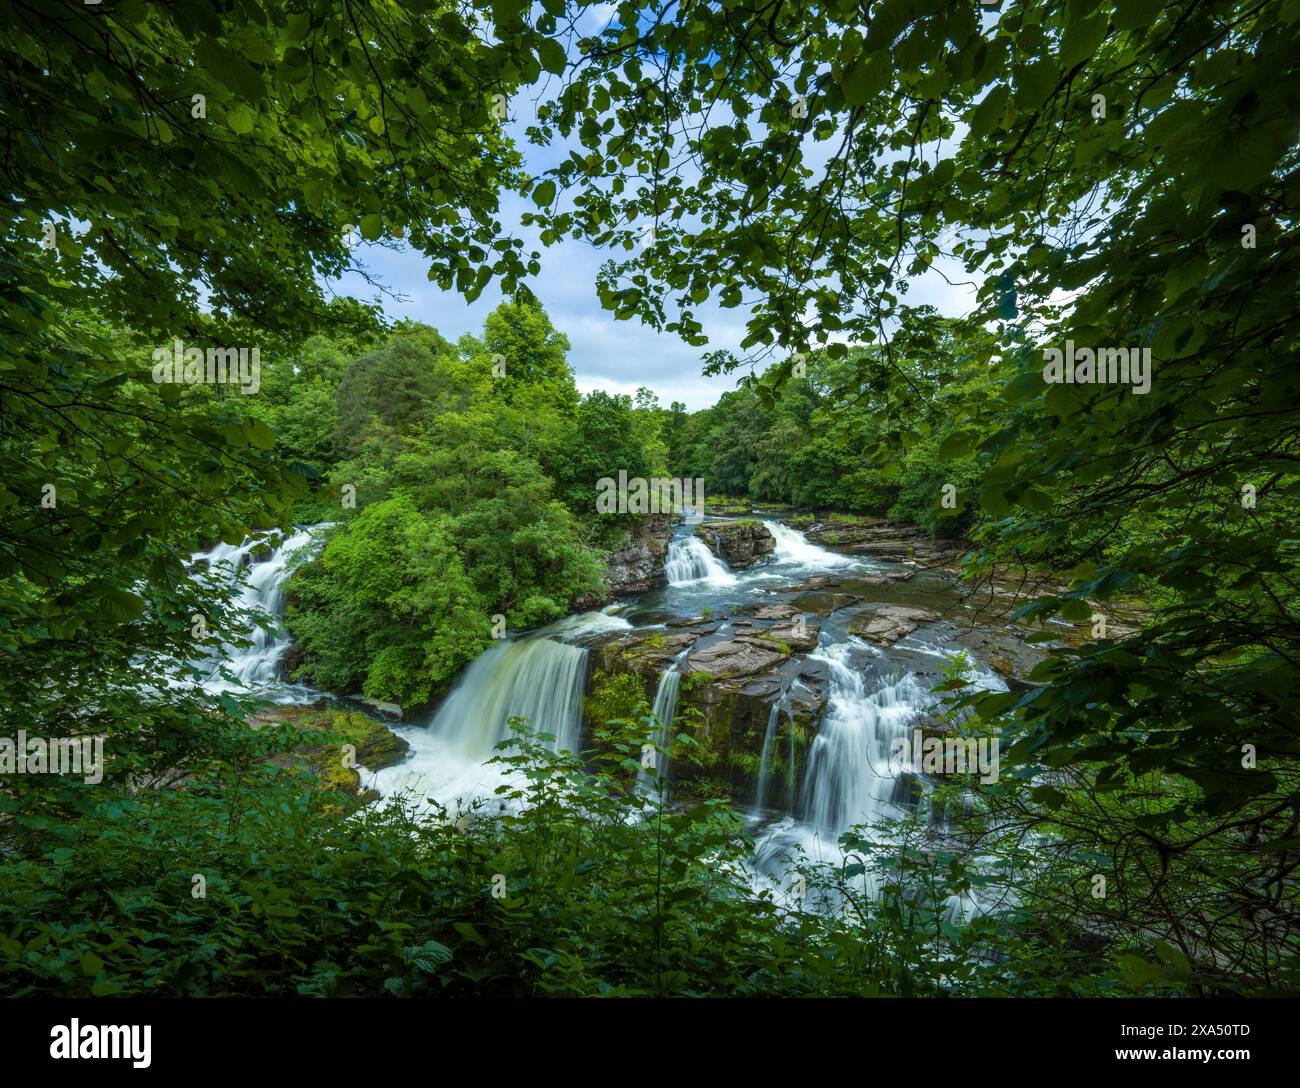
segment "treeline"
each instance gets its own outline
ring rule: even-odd
[[[775,364],[763,375],[747,377],[709,409],[687,414],[682,405],[673,403],[667,429],[670,462],[678,476],[703,478],[709,493],[809,508],[883,516],[914,522],[938,535],[952,536],[971,526],[975,511],[968,499],[978,476],[972,461],[956,461],[936,455],[953,428],[927,422],[927,406],[967,377],[988,337],[970,324],[942,318],[930,307],[908,311],[888,354],[868,347],[853,347],[834,357],[825,351]],[[951,503],[943,504],[945,483],[953,487]]]
[[[645,389],[637,398],[597,391],[580,397],[566,358],[568,343],[532,296],[523,291],[488,315],[482,334],[451,343],[427,325],[404,323],[359,348],[319,338],[265,373],[261,411],[289,456],[301,458],[315,478],[311,494],[295,506],[296,519],[331,523],[323,550],[302,563],[289,584],[288,622],[302,657],[295,676],[323,688],[411,705],[441,692],[488,643],[496,616],[512,630],[540,627],[573,609],[605,602],[604,555],[626,535],[628,517],[597,512],[597,481],[603,476],[651,476],[664,468],[663,412]]]

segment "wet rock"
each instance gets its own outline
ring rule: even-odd
[[[928,567],[948,568],[954,565],[964,549],[964,542],[930,537],[926,531],[913,524],[880,518],[856,518],[850,522],[828,518],[803,530],[809,540],[853,554],[868,555],[884,562],[915,563]]]
[[[357,700],[376,713],[391,720],[400,721],[403,715],[403,710],[401,706],[395,703],[378,700],[362,696],[357,696]]]
[[[853,619],[850,629],[856,634],[868,641],[878,645],[889,646],[913,632],[922,625],[940,619],[938,613],[923,609],[890,605],[881,607],[873,611],[865,611]]]
[[[605,579],[610,595],[615,596],[644,593],[665,585],[664,560],[672,530],[672,515],[650,515],[636,521],[628,540],[615,549],[607,558]],[[585,607],[593,606],[588,602]]]
[[[383,724],[356,712],[340,710],[327,702],[311,706],[271,707],[260,709],[247,720],[254,730],[271,725],[288,724],[303,732],[319,734],[269,759],[271,763],[290,773],[306,775],[321,787],[340,790],[353,795],[356,804],[374,799],[373,791],[362,790],[358,767],[372,772],[400,762],[407,754],[410,745]],[[354,752],[346,751],[349,744]]]
[[[1029,672],[1047,656],[1036,647],[1025,644],[1016,634],[1008,630],[977,629],[958,631],[953,641],[968,649],[997,673],[1012,687],[1022,690],[1033,685],[1027,680]]]
[[[686,673],[704,673],[715,679],[750,675],[773,667],[781,663],[790,654],[770,641],[752,636],[739,635],[732,639],[716,643],[693,652],[686,658]]]
[[[815,621],[810,621],[800,613],[793,621],[774,625],[763,632],[764,636],[789,646],[793,651],[808,652],[816,647],[821,625]]]
[[[670,777],[675,798],[729,796],[745,800],[754,797],[764,739],[774,703],[782,706],[778,728],[782,760],[788,763],[791,748],[795,754],[793,774],[800,779],[806,755],[824,714],[830,688],[830,673],[825,664],[789,652],[770,637],[775,627],[759,633],[738,635],[696,648],[685,658],[674,730],[691,734],[695,742],[674,756]],[[593,649],[589,674],[630,673],[640,678],[647,700],[652,699],[662,672],[679,652],[683,639],[689,646],[694,634],[636,631],[608,644]]]
[[[739,620],[733,626],[755,627],[757,636],[776,643],[783,650],[806,652],[815,648],[820,627],[819,623],[808,618],[801,609],[787,602],[750,607],[754,622]]]
[[[782,620],[792,618],[800,614],[800,610],[789,603],[781,603],[760,606],[753,612],[754,620]]]
[[[690,631],[673,633],[642,629],[592,648],[589,675],[598,672],[630,672],[640,676],[646,683],[652,695],[659,675],[681,651],[694,644],[698,636]]]
[[[734,570],[746,569],[759,559],[775,550],[775,539],[761,522],[753,520],[733,521],[707,521],[695,528],[695,535],[703,541],[717,557],[721,558]]]
[[[773,592],[784,593],[791,593],[838,587],[842,584],[842,579],[826,575],[818,575],[809,578],[800,583],[775,589]]]
[[[703,634],[711,633],[721,625],[717,617],[705,616],[702,615],[685,619],[675,619],[666,621],[666,626],[673,628],[688,628],[696,633]]]
[[[739,801],[752,801],[757,788],[764,740],[770,723],[775,729],[768,773],[786,775],[794,784],[802,780],[807,754],[820,726],[829,697],[830,673],[823,663],[784,654],[777,665],[745,676],[714,676],[706,672],[689,673],[683,680],[679,702],[683,725],[691,731],[696,743],[684,749],[670,771],[674,792],[680,797],[729,796]]]
[[[793,603],[802,611],[824,619],[837,610],[856,604],[862,600],[862,596],[854,594],[815,592],[797,597]]]
[[[296,643],[291,643],[286,649],[281,659],[280,666],[280,676],[284,679],[291,680],[294,673],[302,664],[305,656],[304,650]]]

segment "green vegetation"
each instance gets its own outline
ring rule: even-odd
[[[619,519],[595,514],[594,487],[564,489],[558,481],[581,479],[586,468],[614,474],[635,435],[610,451],[589,445],[588,426],[635,413],[629,398],[595,394],[580,401],[563,354],[566,345],[535,301],[524,294],[490,314],[483,339],[467,338],[455,349],[430,328],[405,327],[347,368],[338,385],[337,458],[321,491],[338,497],[325,549],[296,574],[287,621],[305,655],[297,675],[321,687],[407,704],[423,702],[440,691],[489,643],[494,616],[502,616],[510,630],[539,627],[564,615],[575,601],[603,599],[601,546],[613,534]],[[504,365],[504,377],[494,371],[494,357],[518,360]]]
[[[0,703],[12,734],[105,739],[105,780],[13,773],[0,785],[0,992],[26,994],[1270,994],[1300,989],[1300,595],[1296,514],[1300,480],[1300,151],[1300,11],[1292,0],[1010,0],[997,6],[913,0],[807,4],[624,0],[588,41],[567,29],[595,0],[262,3],[5,5],[0,13],[6,193],[0,212]],[[1045,639],[1136,599],[1141,625],[1053,649],[1024,692],[968,692],[950,675],[965,726],[1002,740],[999,782],[936,787],[961,849],[939,848],[921,819],[847,832],[841,870],[807,869],[809,908],[785,914],[742,879],[743,822],[721,802],[640,819],[626,788],[645,731],[607,691],[589,764],[523,746],[519,808],[458,821],[417,819],[399,804],[357,810],[343,780],[272,760],[305,742],[294,725],[251,730],[248,700],[165,684],[250,625],[230,590],[189,577],[188,555],[306,520],[336,523],[289,587],[302,680],[409,704],[436,697],[489,639],[494,616],[527,629],[602,598],[601,554],[627,531],[627,518],[595,513],[596,479],[618,472],[699,476],[737,511],[749,500],[895,517],[974,541],[963,568],[973,587],[995,590],[1004,571],[1026,572],[1016,617]],[[595,286],[606,309],[708,347],[700,305],[743,309],[744,357],[712,349],[706,372],[752,371],[710,410],[575,388],[564,339],[524,284],[542,262],[499,222],[503,194],[532,200],[528,226],[612,253]],[[413,247],[435,285],[474,301],[495,281],[507,300],[459,344],[327,287],[353,268],[352,240]],[[261,388],[154,382],[153,352],[175,344],[260,350]],[[1045,351],[1070,345],[1151,352],[1151,385],[1044,381]],[[956,263],[974,286],[974,312],[959,321],[904,301],[911,279]],[[490,109],[495,97],[539,101],[531,137],[555,152],[535,176]],[[1003,908],[957,926],[946,904],[985,893]]]
[[[957,382],[959,363],[989,341],[971,325],[940,318],[930,308],[910,312],[894,343],[892,364],[916,395],[907,397],[864,374],[876,365],[878,353],[859,347],[838,358],[821,351],[806,358],[803,377],[791,377],[789,363],[773,367],[759,379],[743,378],[737,391],[723,395],[714,407],[688,415],[670,438],[669,459],[677,475],[704,478],[710,487],[750,499],[725,501],[709,496],[709,509],[747,511],[752,502],[870,514],[912,521],[939,535],[954,535],[971,526],[975,511],[966,497],[981,476],[972,459],[938,458],[938,447],[959,428],[957,421],[926,420],[926,403]],[[952,482],[961,501],[948,508],[942,504],[942,486]],[[903,435],[912,437],[903,455]]]

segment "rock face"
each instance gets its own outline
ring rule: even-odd
[[[775,642],[748,635],[740,635],[735,638],[714,644],[692,653],[687,660],[686,669],[687,675],[701,673],[714,680],[745,677],[767,670],[783,662],[790,655],[781,650]]]
[[[866,640],[879,645],[890,646],[922,625],[939,619],[939,614],[925,609],[890,605],[871,611],[867,611],[855,617],[850,629]]]
[[[671,515],[650,515],[636,522],[629,539],[613,551],[608,558],[605,578],[611,596],[645,593],[665,585],[664,561],[672,529]]]
[[[294,746],[284,753],[270,757],[270,762],[290,773],[303,774],[325,787],[337,789],[353,795],[363,803],[379,796],[373,790],[361,790],[361,775],[345,756],[344,745],[352,745],[356,765],[372,772],[399,762],[407,755],[409,743],[382,724],[359,713],[339,709],[327,701],[311,706],[264,707],[247,719],[254,730],[273,725],[290,724],[300,730],[321,734]]]
[[[806,754],[823,716],[829,692],[829,670],[821,663],[796,656],[790,637],[801,633],[800,648],[815,644],[818,626],[795,609],[779,605],[758,610],[746,628],[713,641],[705,632],[717,627],[713,622],[675,633],[637,631],[592,650],[592,665],[588,675],[630,673],[641,680],[647,701],[653,699],[662,672],[685,647],[700,642],[685,658],[674,731],[690,733],[695,742],[674,757],[672,776],[674,793],[685,798],[727,794],[739,799],[751,799],[756,788],[765,736],[772,723],[783,766],[795,752],[794,777],[801,778]]]
[[[1024,642],[1023,634],[999,629],[986,630],[975,629],[958,632],[954,639],[956,643],[970,650],[1002,677],[1013,690],[1023,691],[1033,686],[1027,678],[1032,669],[1047,656],[1041,650]]]
[[[696,527],[695,535],[701,539],[717,557],[724,560],[733,570],[745,569],[759,559],[775,551],[775,540],[762,522],[751,520],[735,521],[707,521]]]

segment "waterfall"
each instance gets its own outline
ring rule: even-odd
[[[653,780],[644,769],[638,774],[637,787],[639,793],[646,794],[666,784],[669,761],[666,751],[671,733],[672,722],[676,712],[681,679],[679,664],[689,651],[687,650],[678,655],[667,669],[661,674],[652,708],[652,713],[657,723],[653,739],[656,749],[656,776]]]
[[[910,672],[866,694],[863,677],[850,663],[851,643],[842,641],[812,656],[827,663],[832,673],[831,697],[824,722],[810,749],[801,792],[803,818],[821,834],[834,838],[855,823],[872,823],[888,811],[898,775],[889,765],[894,738],[905,737],[913,718],[927,703],[927,694]]]
[[[860,559],[839,554],[809,542],[804,534],[777,521],[764,520],[763,524],[775,540],[775,558],[778,563],[787,563],[820,569],[852,567],[861,565]]]
[[[735,577],[701,540],[691,534],[673,539],[669,546],[664,569],[669,585],[682,585],[690,583],[705,583],[711,585],[731,585],[735,583]]]
[[[782,704],[778,701],[773,703],[770,709],[760,756],[760,763],[754,810],[756,815],[761,813],[764,804],[770,773],[770,761],[772,744],[775,738]]]
[[[206,561],[206,571],[199,576],[212,581],[220,581],[235,589],[234,607],[276,618],[281,614],[289,561],[296,551],[316,540],[312,527],[294,533],[272,550],[268,558],[256,561],[257,552],[269,546],[265,539],[250,538],[238,546],[220,543],[208,551],[192,557],[194,562]],[[279,702],[310,702],[317,696],[302,687],[277,683],[280,663],[292,640],[279,626],[268,628],[255,624],[243,635],[250,645],[241,647],[223,643],[221,653],[203,663],[211,669],[203,683],[204,689],[216,693],[231,691],[265,694]],[[222,666],[235,678],[233,683],[222,674]],[[246,575],[240,578],[245,564],[248,568]]]
[[[580,740],[581,708],[587,649],[542,637],[533,637],[496,644],[476,658],[459,678],[426,729],[464,759],[481,762],[494,756],[494,747],[511,734],[507,723],[512,716],[526,718],[531,731],[554,735],[553,749],[575,751]]]

